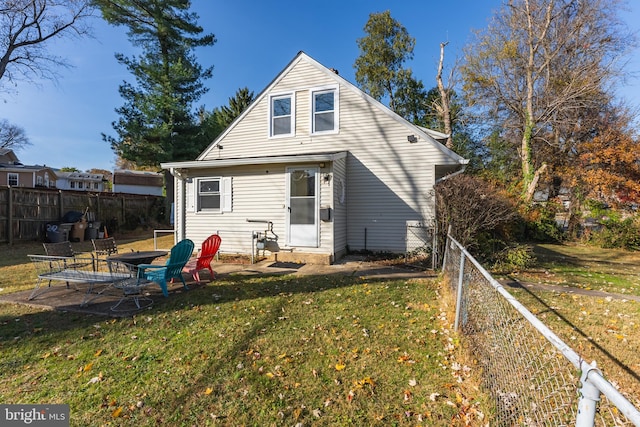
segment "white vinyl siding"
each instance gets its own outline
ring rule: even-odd
[[[434,141],[410,124],[401,120],[355,88],[303,56],[275,81],[237,123],[218,142],[224,149],[210,148],[201,155],[200,160],[232,159],[251,157],[295,155],[349,151],[347,158],[321,167],[320,175],[331,174],[330,182],[320,181],[320,207],[331,207],[333,215],[330,222],[320,221],[320,247],[315,249],[322,254],[346,249],[401,252],[406,249],[406,221],[429,222],[433,216],[432,190],[435,183],[435,165],[450,165],[458,168],[458,159],[451,156]],[[202,215],[187,214],[188,235],[202,241],[212,228],[232,231],[224,242],[235,239],[247,248],[251,230],[260,230],[263,226],[256,223],[247,223],[246,219],[263,219],[272,221],[281,246],[285,241],[285,165],[258,165],[214,169],[207,173],[233,176],[233,212],[229,215],[219,215],[214,224]],[[339,132],[312,133],[313,95],[316,91],[336,87],[334,124],[339,125]],[[292,94],[294,122],[292,129],[294,135],[271,138],[270,121],[271,99],[284,94]],[[412,144],[407,141],[407,135],[418,135],[418,141]],[[199,174],[206,176],[206,171],[194,169]]]

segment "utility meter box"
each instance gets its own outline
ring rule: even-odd
[[[331,208],[329,207],[323,207],[321,208],[320,209],[320,220],[326,222],[331,220]]]

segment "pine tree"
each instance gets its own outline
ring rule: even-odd
[[[186,0],[96,0],[105,20],[114,25],[127,27],[129,39],[134,46],[141,48],[141,54],[128,57],[119,53],[115,57],[134,77],[135,83],[125,82],[118,88],[125,104],[115,110],[121,117],[112,124],[118,137],[103,135],[104,140],[109,142],[117,155],[140,166],[156,166],[165,161],[192,160],[211,142],[203,139],[192,106],[207,90],[202,81],[211,77],[213,67],[204,68],[197,62],[193,52],[196,47],[211,46],[216,42],[213,34],[201,35],[203,29],[196,24],[198,16],[189,11],[190,2]]]

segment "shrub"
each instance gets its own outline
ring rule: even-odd
[[[519,216],[514,203],[501,191],[487,182],[477,177],[461,174],[439,182],[435,187],[436,207],[439,235],[438,240],[442,246],[446,240],[446,232],[450,224],[453,237],[464,246],[475,256],[480,260],[492,259],[496,246],[505,246],[505,242],[509,240],[510,228]]]
[[[549,202],[544,205],[538,205],[528,209],[523,215],[524,223],[524,239],[529,241],[555,243],[564,240],[565,234],[556,221],[556,214],[559,208],[557,204]]]
[[[615,248],[630,250],[640,250],[640,220],[634,217],[630,217],[623,220],[614,217],[604,219],[598,222],[601,226],[600,230],[589,232],[588,239],[589,243],[608,249]]]
[[[496,254],[495,260],[492,269],[495,273],[502,274],[512,273],[512,272],[524,270],[531,267],[535,263],[536,259],[532,247],[524,245],[515,245],[506,248]]]

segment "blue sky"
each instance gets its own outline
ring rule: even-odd
[[[500,0],[397,1],[367,0],[327,0],[320,2],[297,1],[237,0],[230,1],[194,0],[191,8],[200,16],[199,23],[207,33],[214,33],[217,39],[215,46],[197,50],[198,61],[204,66],[214,65],[213,77],[204,83],[210,89],[195,106],[205,105],[208,110],[226,104],[239,88],[246,86],[258,95],[301,49],[325,66],[338,69],[341,76],[355,84],[353,64],[359,53],[356,40],[364,35],[363,28],[370,13],[390,10],[392,17],[400,22],[416,40],[413,60],[409,65],[427,88],[434,87],[440,42],[449,41],[446,51],[447,63],[449,68],[470,39],[472,29],[484,28],[493,12],[501,4]],[[74,68],[60,70],[58,82],[42,81],[37,83],[19,82],[16,95],[0,92],[0,116],[23,128],[33,145],[16,153],[24,164],[44,164],[56,168],[71,166],[84,171],[93,168],[114,170],[116,158],[109,145],[101,139],[101,133],[116,135],[110,124],[119,117],[113,110],[123,104],[117,89],[124,80],[133,82],[131,75],[113,58],[116,52],[130,54],[132,50],[124,28],[110,26],[96,18],[94,28],[95,38],[57,42],[49,48],[57,54],[67,58]],[[631,30],[640,31],[640,6],[635,2],[624,16]],[[636,78],[620,90],[636,105],[640,105],[640,82]],[[640,60],[632,58],[628,70],[639,73]]]

